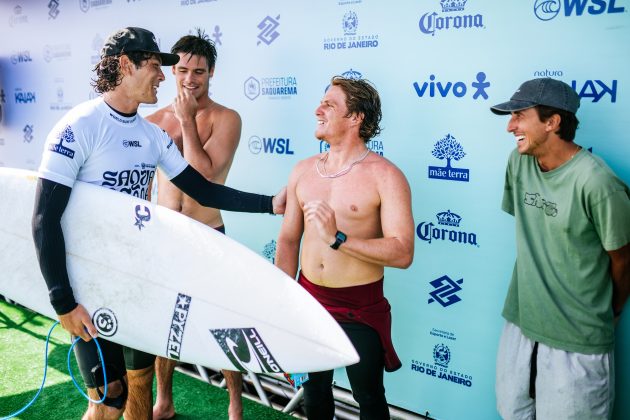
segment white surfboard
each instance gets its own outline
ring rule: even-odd
[[[356,363],[359,356],[343,331],[323,307],[292,279],[265,259],[237,242],[194,220],[165,208],[126,194],[77,181],[62,221],[66,245],[69,274],[76,299],[89,311],[101,337],[147,352],[216,369],[227,369],[265,373],[321,371]],[[35,172],[0,167],[0,294],[40,313],[56,319],[36,257],[31,231],[31,220],[37,176]],[[251,215],[264,221],[265,215]]]

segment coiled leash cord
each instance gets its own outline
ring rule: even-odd
[[[0,420],[5,420],[10,419],[26,411],[37,399],[43,389],[47,375],[48,357],[48,348],[51,335],[54,329],[59,323],[59,321],[55,321],[48,333],[45,346],[44,371],[43,380],[35,396],[21,409],[5,417],[1,417]],[[99,404],[106,400],[107,393],[107,385],[104,386],[104,394],[100,400],[91,399],[81,388],[75,379],[71,367],[71,354],[74,347],[81,338],[77,337],[73,342],[68,352],[67,363],[68,371],[73,382],[78,391],[89,401],[93,403]],[[107,384],[107,380],[104,361],[101,349],[97,339],[93,338],[96,344],[103,370],[103,374],[104,384]]]

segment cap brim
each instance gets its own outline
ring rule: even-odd
[[[538,104],[528,101],[511,100],[491,107],[490,110],[494,113],[498,115],[506,115],[516,111],[518,111],[530,108],[535,106]]]
[[[180,59],[179,55],[175,54],[165,53],[160,53],[159,55],[161,59],[162,63],[161,65],[164,66],[170,66],[174,65],[178,63]]]

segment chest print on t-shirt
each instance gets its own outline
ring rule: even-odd
[[[558,213],[557,204],[546,200],[538,193],[529,193],[525,192],[524,203],[527,205],[535,207],[543,210],[545,215],[555,217]]]

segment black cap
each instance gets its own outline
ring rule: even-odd
[[[580,106],[580,97],[570,86],[563,82],[555,79],[547,78],[539,78],[524,82],[512,96],[510,101],[499,104],[490,108],[493,113],[500,115],[510,114],[511,112],[518,111],[539,105],[543,105],[567,111],[575,114]]]
[[[108,56],[116,56],[133,51],[154,53],[160,56],[163,66],[169,66],[174,65],[180,60],[177,54],[164,53],[160,51],[153,33],[145,29],[136,27],[128,27],[119,30],[108,37],[103,46],[101,53],[101,58]]]

